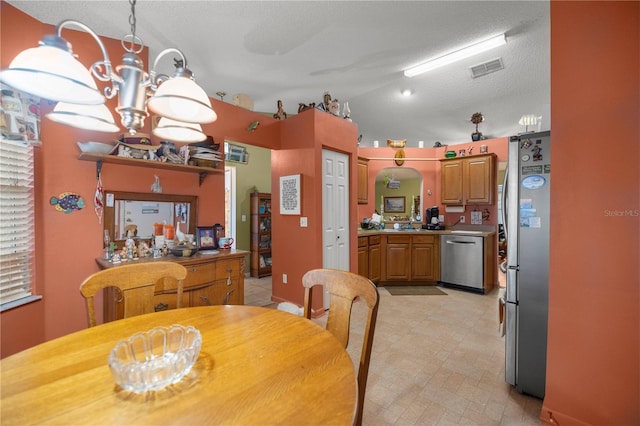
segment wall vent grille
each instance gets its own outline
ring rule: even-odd
[[[480,64],[473,66],[469,68],[473,79],[504,69],[504,67],[501,57],[493,60]]]

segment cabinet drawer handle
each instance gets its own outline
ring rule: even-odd
[[[196,268],[193,268],[189,269],[189,271],[190,272],[194,273],[198,271],[198,269]]]
[[[227,305],[229,302],[229,300],[232,294],[235,290],[236,289],[233,289],[226,293],[223,303],[225,305]]]
[[[211,306],[212,304],[209,299],[206,296],[202,295],[201,294],[200,298],[205,304]]]
[[[168,310],[168,304],[164,303],[158,303],[154,308],[155,312],[161,311]]]

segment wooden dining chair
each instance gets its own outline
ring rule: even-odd
[[[176,308],[182,308],[183,282],[187,275],[187,269],[179,263],[164,261],[128,264],[102,270],[95,273],[86,278],[80,287],[81,294],[86,298],[89,328],[96,325],[94,298],[97,292],[108,287],[115,287],[120,291],[124,300],[124,318],[154,312],[153,299],[157,282],[165,278],[174,278],[177,282],[177,297]]]
[[[366,304],[368,312],[359,364],[357,380],[358,384],[358,399],[356,417],[354,424],[358,426],[362,424],[363,406],[376,321],[379,302],[379,298],[377,288],[369,279],[351,272],[332,269],[315,269],[304,274],[302,281],[305,289],[304,306],[304,316],[311,320],[312,294],[313,296],[312,286],[322,285],[330,295],[330,303],[326,329],[332,333],[346,350],[349,340],[350,322],[353,303],[357,298]]]

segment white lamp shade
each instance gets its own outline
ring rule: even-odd
[[[211,106],[210,100],[204,90],[197,85],[194,81],[189,78],[183,77],[174,77],[160,84],[154,95],[148,100],[147,105],[149,109],[158,115],[182,122],[195,123],[209,123],[213,122],[217,119],[217,115]]]
[[[89,71],[69,52],[57,47],[44,45],[35,48],[31,48],[23,51],[15,57],[8,68],[0,73],[0,80],[10,86],[27,93],[49,100],[91,105],[104,104],[105,98],[98,90],[94,80]]]
[[[47,114],[47,118],[56,122],[74,127],[93,131],[110,132],[119,132],[120,130],[116,124],[111,113],[105,105],[82,105],[59,102],[51,113]]]
[[[202,131],[200,124],[181,122],[163,116],[158,122],[158,125],[153,130],[153,134],[162,140],[178,142],[198,142],[206,139],[206,135]]]

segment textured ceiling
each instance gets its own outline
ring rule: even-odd
[[[523,114],[542,116],[541,130],[550,129],[550,100],[549,3],[545,1],[278,1],[139,1],[136,6],[137,34],[149,46],[152,59],[165,48],[176,47],[184,52],[197,81],[212,98],[220,91],[226,92],[225,101],[232,102],[234,94],[246,94],[254,101],[254,110],[273,113],[278,99],[282,99],[285,111],[295,115],[299,103],[321,102],[323,92],[328,91],[342,103],[348,100],[353,121],[358,124],[362,146],[372,146],[372,140],[407,139],[407,146],[417,146],[421,139],[428,148],[438,141],[444,144],[468,143],[475,126],[469,121],[473,113],[481,111],[486,119],[478,128],[487,137],[501,137],[525,131],[518,121]],[[101,35],[118,39],[130,32],[128,1],[22,1],[8,0],[12,4],[42,22],[56,24],[64,19],[80,20]],[[502,32],[507,33],[507,45],[414,78],[404,77],[402,70],[406,67]],[[469,67],[501,57],[505,69],[475,79],[471,78]],[[160,62],[161,72],[169,72],[172,64]],[[413,90],[413,96],[406,98],[399,93],[404,89]],[[114,64],[120,64],[120,58],[110,58]]]

